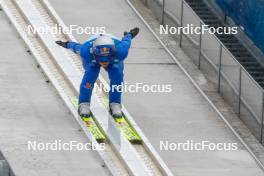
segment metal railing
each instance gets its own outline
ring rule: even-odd
[[[235,111],[259,141],[263,144],[263,138],[264,94],[264,90],[252,77],[236,59],[233,55],[216,36],[207,32],[199,34],[193,34],[185,35],[182,31],[179,35],[179,45],[184,49],[185,46],[190,47],[189,43],[192,42],[193,49],[197,51],[197,54],[193,55],[192,59],[194,59],[195,63],[205,74],[211,81],[217,84],[218,92],[222,94],[226,101],[231,104]],[[200,27],[205,24],[187,3],[183,0],[144,0],[145,5],[152,10],[162,25],[168,24],[172,24],[183,27],[191,23],[194,27]]]

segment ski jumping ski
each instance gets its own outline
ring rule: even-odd
[[[104,134],[95,120],[95,119],[92,113],[88,116],[80,116],[80,117],[86,126],[90,133],[91,133],[98,143],[102,143],[106,142],[106,138]],[[78,107],[78,102],[77,97],[73,97],[75,98],[72,98],[72,102],[77,109]]]

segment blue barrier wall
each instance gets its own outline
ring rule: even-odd
[[[242,26],[243,27],[244,27],[245,32],[262,51],[264,52],[264,0],[216,0],[217,3],[225,13],[233,19],[237,24]]]

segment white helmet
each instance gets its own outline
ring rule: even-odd
[[[101,35],[94,41],[93,46],[94,47],[104,45],[112,45],[113,47],[114,43],[114,42],[112,38],[108,36],[104,35]]]

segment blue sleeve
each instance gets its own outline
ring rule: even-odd
[[[128,51],[129,51],[131,44],[132,37],[131,34],[127,34],[129,35],[124,36],[121,41],[117,44],[116,44],[115,48],[116,46],[116,55],[117,59],[121,61],[125,59],[128,55]]]
[[[80,55],[85,63],[87,63],[91,62],[92,59],[92,55],[90,53],[91,44],[88,42],[87,42],[83,44],[78,43],[74,42],[68,42],[67,47],[67,48],[72,50],[75,53]]]
[[[82,44],[74,42],[69,41],[67,44],[67,49],[71,49],[74,53],[80,54],[80,52]]]
[[[87,42],[83,44],[80,49],[80,55],[84,61],[84,62],[89,63],[92,61],[93,57],[93,55],[91,53],[92,44],[91,42]]]

